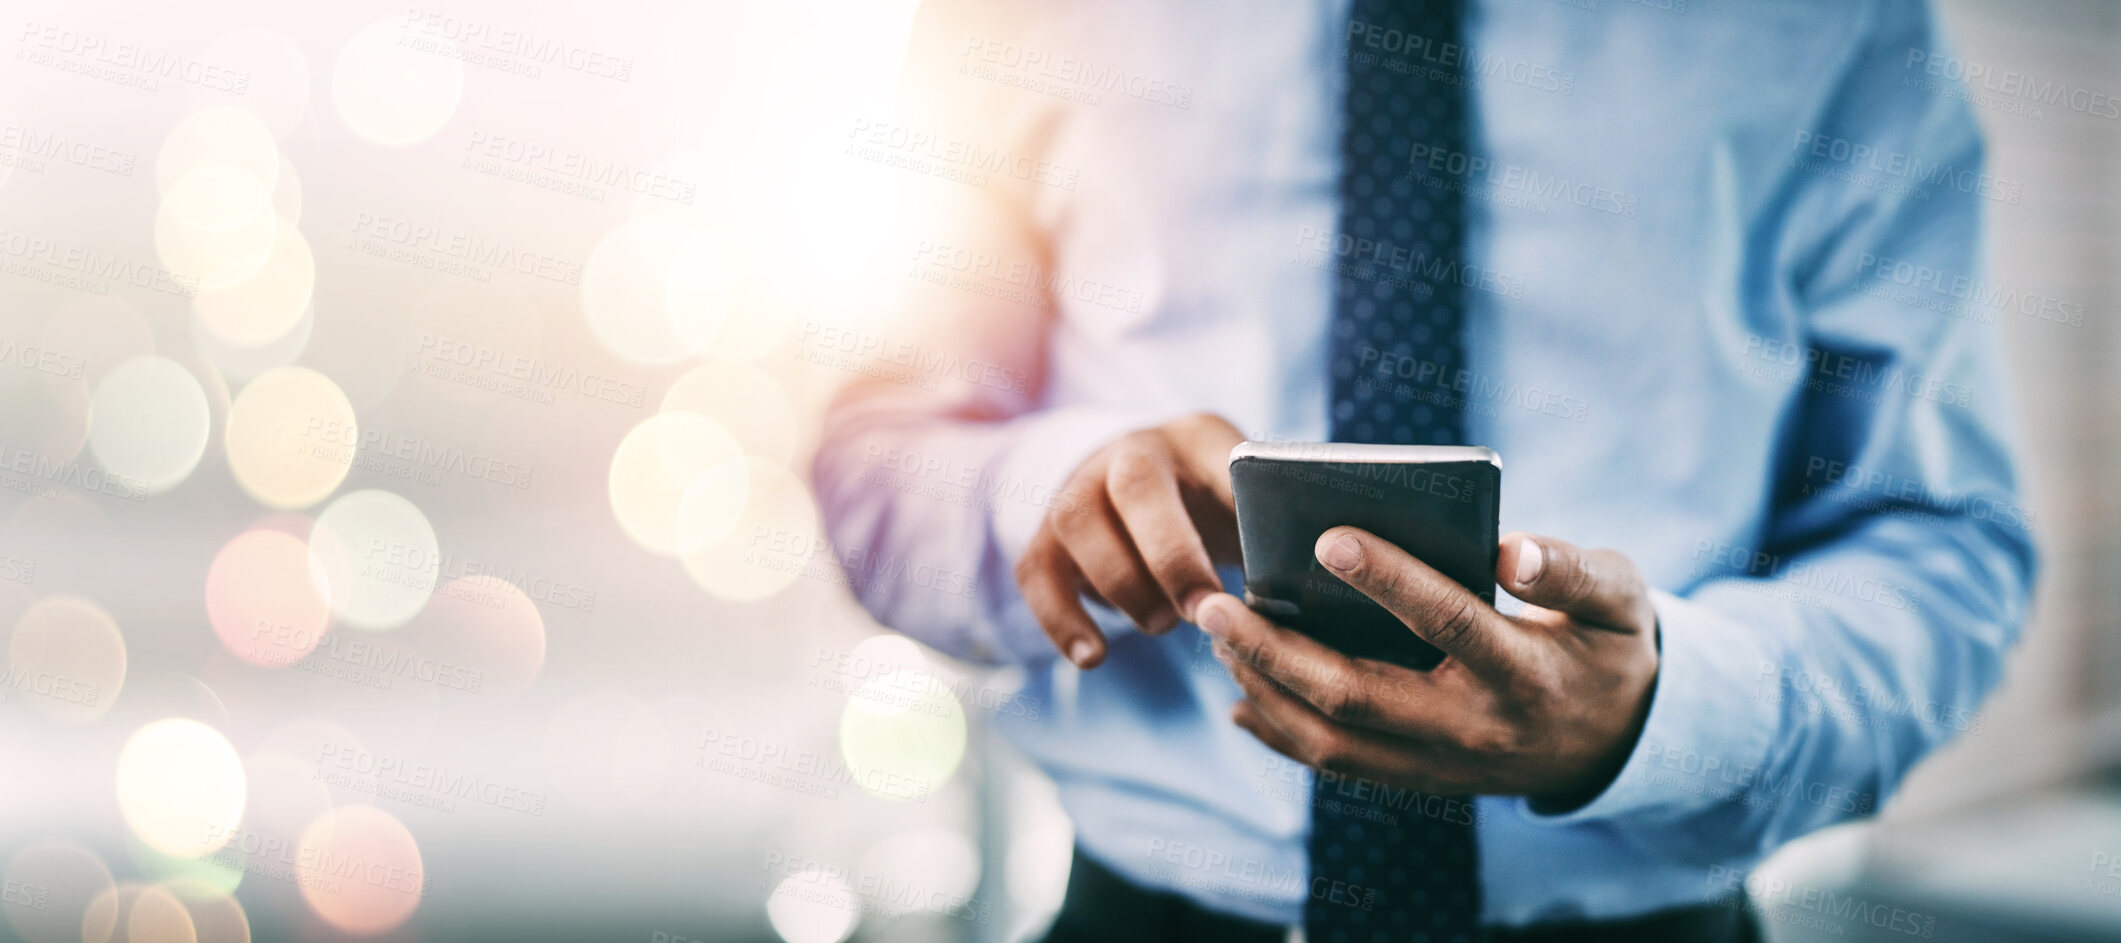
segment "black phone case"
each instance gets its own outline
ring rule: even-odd
[[[1428,670],[1443,660],[1443,653],[1418,637],[1393,614],[1334,575],[1315,559],[1314,548],[1319,535],[1338,525],[1363,528],[1400,547],[1493,605],[1498,534],[1500,467],[1485,461],[1409,462],[1330,462],[1245,456],[1230,464],[1248,602],[1255,611],[1351,656]]]

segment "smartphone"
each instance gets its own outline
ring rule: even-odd
[[[1266,443],[1245,441],[1232,450],[1230,462],[1247,602],[1256,612],[1347,654],[1427,671],[1445,657],[1384,608],[1319,564],[1313,551],[1319,536],[1336,525],[1359,527],[1395,544],[1493,605],[1498,548],[1500,459],[1492,449],[1474,446],[1413,446],[1334,443]]]

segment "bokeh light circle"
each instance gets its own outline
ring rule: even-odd
[[[200,857],[225,845],[242,817],[247,792],[243,764],[228,740],[210,726],[191,719],[166,719],[141,727],[126,743],[118,756],[116,780],[118,802],[123,820],[145,846],[165,854],[183,857]]]
[[[122,690],[128,667],[127,646],[116,622],[101,606],[76,596],[53,596],[35,602],[18,617],[9,642],[7,671],[13,688],[8,694],[48,717],[72,723],[89,723],[108,711]]]
[[[425,870],[418,844],[408,829],[396,817],[371,805],[350,805],[323,814],[303,832],[296,861],[301,897],[320,920],[349,934],[373,935],[397,928],[414,913],[424,893]],[[359,866],[351,869],[340,867],[350,862]]]
[[[237,106],[217,105],[196,109],[178,121],[164,140],[155,160],[156,184],[166,200],[186,177],[203,170],[242,174],[259,185],[254,192],[246,187],[239,195],[255,203],[229,205],[216,199],[201,207],[212,211],[184,218],[187,223],[198,228],[220,228],[248,218],[268,202],[276,180],[281,156],[271,131],[253,112]],[[209,191],[233,185],[225,182],[208,185]],[[180,208],[191,209],[180,200]]]
[[[83,943],[196,943],[200,939],[183,902],[167,889],[156,885],[125,884],[104,892],[91,903],[83,917],[80,932]]]
[[[330,625],[330,609],[316,582],[308,542],[278,529],[258,528],[238,535],[222,547],[210,565],[205,586],[205,604],[210,624],[227,652],[248,663],[269,667],[289,666],[307,656],[322,640]]]
[[[211,409],[202,386],[189,370],[169,358],[146,354],[123,362],[112,368],[97,385],[91,402],[89,446],[102,468],[151,494],[164,491],[188,478],[204,454],[212,430]]]
[[[377,145],[396,147],[417,143],[441,131],[455,112],[464,91],[464,70],[456,44],[444,38],[407,35],[399,18],[385,18],[369,24],[354,34],[340,50],[332,74],[332,99],[341,120],[360,138]],[[416,48],[416,44],[431,44],[431,48]]]
[[[420,647],[430,658],[465,669],[478,679],[480,691],[521,689],[535,679],[544,664],[547,643],[544,622],[535,603],[516,585],[498,576],[479,574],[454,579],[440,587],[418,621]]]
[[[930,827],[892,834],[865,851],[858,866],[866,887],[872,879],[879,886],[910,887],[918,890],[914,895],[885,894],[870,898],[885,913],[894,915],[922,911],[958,916],[977,912],[972,898],[980,878],[981,860],[977,846],[960,830],[944,827]]]
[[[748,465],[747,499],[741,516],[722,538],[701,550],[685,554],[680,561],[697,586],[718,597],[734,601],[754,601],[774,596],[804,576],[819,581],[843,579],[819,526],[817,509],[805,485],[783,467],[752,460]],[[688,502],[719,500],[717,493],[701,488],[687,495]],[[709,517],[686,507],[679,520],[687,521]]]
[[[935,791],[954,774],[962,759],[966,742],[966,723],[961,705],[954,694],[935,677],[924,672],[897,672],[865,682],[852,694],[842,716],[839,730],[841,751],[858,784],[874,795],[903,800],[921,800]]]
[[[680,377],[666,393],[661,408],[663,412],[690,412],[712,418],[731,432],[750,456],[785,466],[796,456],[798,430],[802,428],[791,400],[779,381],[756,366],[736,361],[720,360],[697,366]]]
[[[84,916],[92,903],[116,886],[109,868],[92,852],[77,843],[59,840],[47,840],[25,846],[10,857],[3,876],[7,887],[25,890],[0,896],[0,912],[4,912],[8,924],[25,943],[75,943],[80,940]]]
[[[624,438],[613,456],[608,485],[612,509],[623,531],[640,546],[660,554],[673,555],[698,550],[728,534],[745,505],[748,486],[741,447],[726,429],[709,418],[690,413],[662,413],[641,422]]]
[[[315,263],[308,243],[297,227],[278,219],[268,255],[247,277],[225,287],[203,286],[193,302],[202,325],[217,338],[237,347],[257,347],[272,343],[292,331],[311,302],[315,281]]]
[[[699,241],[697,234],[678,225],[654,220],[634,220],[615,227],[598,242],[585,265],[580,279],[583,310],[593,333],[609,350],[630,361],[643,364],[669,364],[691,357],[706,347],[728,315],[729,299],[713,249]]]
[[[321,373],[301,367],[283,367],[264,372],[245,385],[230,406],[224,440],[231,472],[246,491],[263,504],[278,509],[304,508],[324,498],[339,486],[351,468],[354,444],[358,442],[356,419],[352,405],[336,385]]]
[[[246,27],[221,36],[199,51],[196,60],[220,68],[226,76],[241,76],[239,88],[235,82],[187,83],[185,87],[186,100],[195,106],[238,103],[254,113],[276,137],[284,139],[299,127],[309,105],[310,65],[297,44],[285,34],[262,27]]]
[[[770,894],[766,906],[769,922],[777,934],[788,943],[839,943],[851,934],[860,919],[860,904],[843,876],[813,864],[783,877]]]
[[[335,499],[317,517],[308,540],[314,575],[333,614],[351,626],[373,630],[396,628],[417,615],[433,595],[440,570],[440,551],[436,534],[423,513],[412,502],[392,492],[372,489],[353,492]]]

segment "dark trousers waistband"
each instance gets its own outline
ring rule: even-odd
[[[1210,911],[1179,894],[1139,887],[1076,849],[1063,906],[1046,938],[1046,943],[1157,943],[1172,940],[1212,940],[1239,943],[1283,943],[1287,928]],[[1685,943],[1759,943],[1759,930],[1741,899],[1727,902],[1677,908],[1622,920],[1556,924],[1527,928],[1491,929],[1486,937],[1493,943],[1614,943],[1665,939]]]

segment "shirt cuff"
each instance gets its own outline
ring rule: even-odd
[[[1659,623],[1660,664],[1651,705],[1643,730],[1619,775],[1594,799],[1569,811],[1551,814],[1537,812],[1526,799],[1518,800],[1520,811],[1533,823],[1562,826],[1626,817],[1637,819],[1676,818],[1738,798],[1755,782],[1768,760],[1777,709],[1757,695],[1760,665],[1779,664],[1766,636],[1718,611],[1662,591],[1651,592]]]
[[[1009,563],[1014,566],[1049,511],[1069,512],[1084,507],[1085,497],[1063,491],[1069,477],[1092,453],[1128,432],[1161,424],[1170,419],[1149,412],[1102,407],[1066,407],[1033,414],[1011,421],[1011,444],[996,457],[988,486],[996,490],[991,522],[993,536]]]

